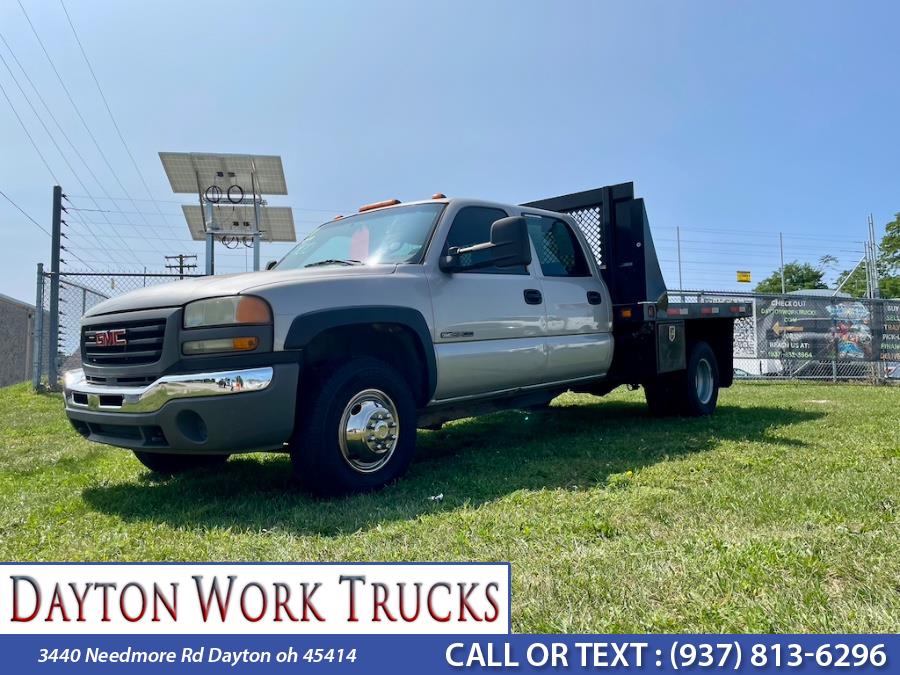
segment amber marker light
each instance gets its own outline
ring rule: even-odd
[[[235,313],[235,317],[236,323],[258,324],[262,324],[270,322],[272,318],[270,309],[268,303],[260,298],[249,296],[242,296],[237,305]]]
[[[231,352],[251,351],[257,348],[260,340],[256,337],[238,337],[236,338],[225,338],[204,340],[188,341],[183,344],[182,350],[185,355],[196,355],[216,353]]]
[[[367,211],[396,205],[401,203],[400,200],[394,199],[385,200],[364,205],[359,208],[360,213]]]

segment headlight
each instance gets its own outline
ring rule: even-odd
[[[266,324],[272,322],[272,314],[268,303],[260,298],[252,296],[230,296],[196,301],[185,305],[183,320],[184,328],[191,328],[248,324]]]

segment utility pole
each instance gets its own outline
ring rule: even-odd
[[[872,272],[871,257],[871,243],[868,239],[864,244],[866,282],[867,286],[865,298],[872,298],[874,293],[873,288],[874,277]]]
[[[782,294],[786,293],[785,279],[784,270],[784,254],[783,239],[783,235],[780,231],[779,235],[780,251],[780,268],[781,284]]]
[[[877,266],[878,262],[878,246],[876,240],[876,233],[873,215],[870,213],[868,217],[868,231],[869,237],[866,248],[868,259],[869,298],[873,300],[870,306],[870,311],[881,319],[880,324],[884,326],[883,306],[878,301],[880,297],[880,280]],[[880,383],[884,381],[885,371],[885,364],[879,361],[872,363],[872,374],[875,382]]]
[[[185,263],[190,260],[196,261],[197,257],[196,255],[177,254],[179,255],[165,256],[166,261],[178,261],[171,263],[167,262],[166,269],[179,270],[179,278],[183,279],[184,277],[185,270],[192,270],[197,268],[196,263]]]
[[[683,291],[684,287],[682,277],[682,270],[681,247],[680,232],[680,228],[678,225],[676,228],[677,254],[678,268],[679,290]]]
[[[876,240],[875,227],[873,215],[870,213],[868,217],[869,237],[869,246],[871,259],[872,279],[872,293],[871,297],[876,299],[880,297],[880,280],[877,267],[878,257],[878,246]]]
[[[61,238],[62,191],[59,185],[53,187],[51,246],[51,262],[49,314],[48,357],[48,388],[55,391],[58,387],[59,345],[59,298]]]

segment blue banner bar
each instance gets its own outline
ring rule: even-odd
[[[205,635],[153,636],[99,635],[95,636],[45,635],[0,636],[4,673],[54,672],[71,673],[126,672],[216,672],[273,673],[303,671],[326,673],[390,673],[394,675],[437,675],[441,673],[536,672],[735,673],[808,673],[831,672],[860,673],[900,673],[900,635],[529,635],[519,634],[501,637],[467,636],[335,636]]]

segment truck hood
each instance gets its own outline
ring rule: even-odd
[[[294,281],[301,282],[313,282],[318,279],[353,276],[378,276],[394,274],[396,265],[376,265],[378,266],[324,267],[281,271],[277,270],[195,278],[154,285],[108,299],[89,309],[84,316],[92,316],[129,311],[181,306],[194,300],[245,293],[252,289]]]

